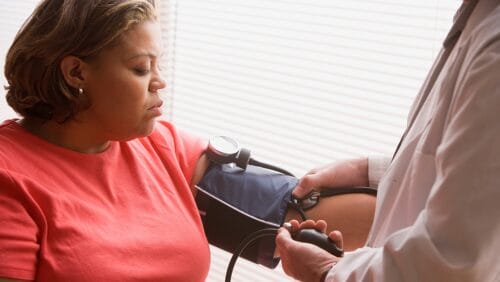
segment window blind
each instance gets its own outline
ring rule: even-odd
[[[172,110],[168,117],[177,124],[202,135],[227,134],[236,138],[259,158],[279,164],[300,175],[312,167],[339,159],[366,153],[391,153],[404,127],[408,109],[439,49],[441,40],[445,35],[458,1],[324,1],[284,0],[278,1],[180,0],[175,2],[175,45],[168,101]]]
[[[369,153],[392,154],[406,123],[408,110],[441,46],[441,42],[452,23],[452,18],[461,1],[455,0],[353,0],[349,1],[321,0],[262,0],[246,1],[224,0],[173,0],[168,2],[171,7],[169,37],[172,42],[168,64],[169,88],[166,93],[167,109],[165,117],[179,126],[207,138],[211,135],[226,134],[238,139],[243,147],[250,148],[256,158],[282,166],[300,176],[314,167],[340,159],[354,157]],[[244,263],[235,267],[234,281],[292,281],[282,275],[279,270],[270,271],[262,267]],[[230,255],[213,247],[211,270],[208,281],[222,281]]]

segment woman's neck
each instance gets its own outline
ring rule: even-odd
[[[58,123],[54,121],[44,121],[37,119],[29,118],[25,118],[17,121],[25,130],[51,143],[77,152],[89,154],[104,152],[110,145],[110,140],[101,140],[94,135],[90,130],[86,130],[84,125],[79,123],[76,121],[68,121],[64,123]]]

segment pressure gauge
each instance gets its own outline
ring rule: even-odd
[[[209,139],[208,147],[206,153],[209,160],[215,163],[219,164],[236,163],[236,165],[244,169],[245,169],[248,164],[250,157],[250,151],[244,148],[240,148],[239,143],[235,140],[227,136],[214,136]]]

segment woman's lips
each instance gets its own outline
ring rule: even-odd
[[[162,114],[162,110],[161,108],[163,104],[163,101],[160,100],[160,101],[156,103],[148,109],[153,115],[154,116],[161,116]]]
[[[161,100],[159,101],[154,104],[154,105],[147,109],[150,110],[151,110],[155,108],[161,108],[163,104],[163,101]]]

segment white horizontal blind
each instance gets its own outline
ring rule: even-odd
[[[176,6],[175,1],[169,0],[163,0],[159,1],[157,0],[156,2],[162,33],[163,55],[160,62],[160,67],[164,78],[170,86],[170,82],[174,80],[173,76],[174,74],[174,56],[175,32],[176,10]],[[169,117],[172,115],[172,109],[173,103],[166,103],[163,107],[164,112],[164,116]],[[160,91],[163,97],[172,97],[172,87],[168,87]]]
[[[244,147],[250,148],[258,159],[280,165],[300,176],[313,167],[340,159],[371,153],[392,154],[406,123],[407,112],[441,46],[441,42],[452,22],[452,16],[460,4],[460,0],[352,0],[348,1],[332,0],[259,0],[249,1],[227,0],[171,0],[174,22],[170,36],[175,37],[169,69],[168,111],[166,117],[179,126],[205,137],[218,134],[226,134],[237,138]],[[235,281],[291,281],[281,275],[250,264],[235,267]],[[229,255],[213,247],[214,252],[209,281],[222,281]]]
[[[366,153],[391,153],[404,127],[407,111],[440,47],[440,43],[451,23],[451,18],[459,2],[454,0],[442,1],[378,1],[284,0],[278,1],[178,0],[176,10],[175,54],[169,101],[172,105],[171,119],[177,124],[204,136],[215,134],[229,134],[251,149],[261,159],[282,165],[300,175],[312,167],[339,159]]]

